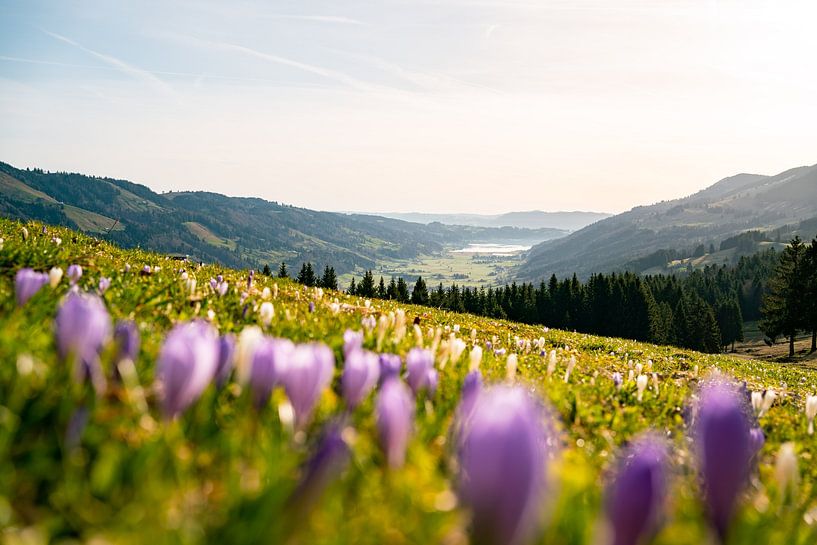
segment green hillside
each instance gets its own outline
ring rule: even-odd
[[[515,242],[529,245],[564,235],[564,231],[549,228],[533,229],[456,226],[436,224],[426,225],[369,215],[320,212],[253,198],[234,198],[207,192],[176,192],[159,195],[145,186],[122,180],[68,173],[18,169],[0,162],[0,215],[15,219],[44,221],[100,235],[119,245],[190,256],[194,259],[260,269],[267,264],[274,267],[285,260],[291,268],[299,267],[302,262],[311,261],[321,269],[328,263],[342,273],[372,268],[381,263],[404,263],[422,256],[444,256],[449,249],[461,248],[471,242]]]
[[[778,394],[766,411],[749,417],[766,438],[740,494],[726,541],[731,544],[811,544],[817,542],[817,449],[803,412],[807,397],[817,391],[817,376],[810,368],[753,362],[610,338],[595,337],[385,301],[371,302],[256,274],[248,287],[248,272],[180,261],[136,249],[127,250],[67,229],[1,219],[0,228],[0,440],[0,534],[5,543],[294,543],[299,544],[476,543],[462,490],[461,455],[456,415],[466,374],[477,366],[486,385],[512,383],[549,406],[548,456],[526,462],[545,466],[549,481],[543,499],[530,507],[544,519],[529,541],[542,544],[587,544],[604,542],[604,485],[611,480],[625,444],[650,429],[670,444],[667,496],[652,544],[673,545],[711,543],[692,429],[701,385],[725,373],[755,392],[774,389]],[[195,318],[205,319],[224,336],[257,324],[267,336],[328,345],[336,361],[327,388],[321,388],[311,419],[292,426],[291,392],[276,386],[270,398],[252,396],[261,379],[242,364],[251,344],[239,343],[236,371],[220,387],[210,383],[199,398],[173,420],[165,417],[167,394],[157,361],[171,327]],[[404,463],[390,467],[378,443],[376,408],[383,390],[367,395],[355,410],[346,410],[340,376],[349,362],[343,355],[345,330],[363,331],[363,347],[404,357],[416,345],[429,350],[440,382],[433,394],[419,394],[409,411],[414,421]],[[98,293],[112,320],[134,320],[142,345],[131,367],[115,343],[104,342],[99,353],[84,357],[95,387],[57,354],[55,317],[74,290]],[[40,271],[82,265],[76,288],[71,288],[66,274],[52,287],[46,284],[18,307],[14,276],[24,267]],[[782,443],[794,442],[798,486],[781,490],[781,478],[791,476],[790,464],[776,470]],[[332,425],[343,429],[330,450],[316,450]],[[484,492],[498,502],[514,483],[498,478],[498,487]],[[219,275],[229,284],[223,295],[209,283]],[[632,373],[646,376],[641,400]],[[513,475],[515,467],[505,467],[497,476]],[[620,389],[614,381],[614,372],[624,375]],[[102,277],[111,280],[107,289],[99,289]],[[485,354],[472,362],[478,346]],[[338,449],[349,457],[329,456]]]

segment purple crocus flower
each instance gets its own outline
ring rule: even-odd
[[[380,375],[380,366],[378,356],[372,352],[361,350],[354,350],[346,355],[341,381],[341,385],[343,396],[349,408],[353,409],[368,395],[377,383]]]
[[[661,515],[666,492],[666,477],[665,473],[667,452],[665,445],[656,438],[646,437],[632,444],[621,461],[615,478],[607,489],[606,510],[613,534],[613,545],[637,545],[657,530]]]
[[[114,339],[117,349],[116,361],[120,361],[124,359],[128,359],[135,362],[138,356],[140,345],[140,338],[138,329],[134,321],[119,321],[114,328]]]
[[[310,313],[314,313],[315,309],[315,303],[312,301],[310,301],[308,307],[308,312]]]
[[[54,323],[57,348],[60,356],[64,359],[73,359],[78,380],[83,381],[87,378],[91,379],[96,387],[100,388],[102,378],[98,357],[103,345],[111,334],[111,324],[109,315],[103,302],[97,295],[71,292],[63,301],[58,310]]]
[[[292,354],[295,349],[295,345],[287,339],[282,339],[265,337],[259,341],[254,350],[250,374],[250,380],[253,396],[253,402],[256,408],[261,408],[267,403],[273,389],[277,384],[281,383],[282,377]]]
[[[343,335],[343,351],[345,358],[350,352],[362,349],[364,337],[362,332],[347,329]]]
[[[290,504],[301,512],[309,510],[320,497],[328,485],[340,475],[348,463],[351,455],[351,451],[342,434],[342,425],[333,422],[327,426],[323,435],[319,441],[314,452],[303,469],[302,476],[300,481],[290,500]]]
[[[211,325],[201,320],[196,320],[175,326],[168,334],[160,350],[157,366],[157,376],[163,400],[163,410],[167,418],[171,419],[177,416],[198,399],[213,378],[217,367],[219,350],[217,333]]]
[[[111,284],[111,279],[107,277],[100,277],[98,285],[98,289],[100,294],[104,294],[110,286]]]
[[[380,365],[380,383],[383,384],[387,378],[394,377],[399,377],[402,367],[402,362],[399,355],[386,353],[384,353],[379,355]]]
[[[217,275],[216,279],[218,283],[222,283],[224,280],[223,275],[219,274],[220,275]]]
[[[46,284],[50,281],[47,273],[37,272],[29,268],[25,268],[17,271],[15,278],[15,292],[17,305],[22,306],[42,288]]]
[[[214,278],[210,278],[209,283],[211,289],[215,292],[217,288],[219,282]]]
[[[436,393],[438,386],[439,379],[439,375],[437,370],[433,368],[428,370],[426,380],[426,391],[429,398],[433,398]]]
[[[393,468],[399,468],[404,464],[406,450],[414,418],[414,403],[410,391],[400,379],[391,374],[384,382],[379,393],[376,405],[376,424],[378,431],[380,445],[386,457],[388,465]]]
[[[539,521],[539,511],[545,490],[545,463],[547,452],[543,409],[523,388],[509,386],[499,386],[484,390],[478,395],[470,416],[464,427],[459,453],[461,476],[459,484],[459,496],[472,512],[472,535],[475,543],[490,545],[516,545],[531,537]]]
[[[749,420],[737,389],[731,384],[724,382],[718,382],[705,387],[702,392],[697,425],[697,444],[700,469],[702,473],[706,502],[710,520],[721,542],[725,541],[727,532],[735,511],[737,498],[746,483],[750,468],[750,461],[753,454],[751,442]]]
[[[619,389],[622,387],[623,381],[623,377],[621,373],[619,372],[614,372],[612,376],[613,381],[616,388]]]
[[[227,293],[229,286],[230,285],[226,282],[223,282],[223,281],[218,284],[217,291],[219,295],[223,297]]]
[[[66,274],[68,278],[71,285],[76,285],[82,276],[83,271],[81,266],[77,264],[71,264],[67,269]]]
[[[755,427],[750,430],[749,438],[750,440],[750,449],[753,454],[751,458],[755,459],[765,444],[765,436],[761,428]]]
[[[407,375],[406,380],[409,386],[412,390],[415,396],[423,389],[428,387],[429,371],[433,370],[434,357],[431,351],[420,348],[413,348],[407,353],[406,360]]]
[[[219,337],[219,354],[215,377],[216,384],[219,388],[224,386],[232,372],[234,359],[236,341],[235,336],[230,334]]]
[[[291,355],[283,373],[282,379],[286,392],[294,411],[296,428],[302,428],[307,424],[316,405],[322,393],[329,385],[333,377],[335,366],[334,354],[328,346],[319,343],[297,344]]]

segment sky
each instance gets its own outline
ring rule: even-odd
[[[641,204],[685,196],[739,172],[774,174],[792,167],[817,163],[817,2],[743,1],[350,0],[312,1],[191,0],[91,1],[0,0],[0,160],[12,165],[117,177],[143,183],[157,191],[200,190],[263,198],[321,210],[496,213],[517,210],[585,210],[619,212]]]

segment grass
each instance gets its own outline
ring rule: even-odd
[[[343,330],[361,328],[361,318],[397,312],[396,304],[380,301],[367,306],[364,301],[338,293],[319,294],[294,283],[258,276],[244,303],[239,288],[220,298],[208,290],[208,279],[222,273],[231,286],[246,286],[246,273],[211,265],[198,267],[139,250],[123,250],[90,237],[55,227],[43,236],[40,224],[28,224],[28,240],[22,237],[22,224],[0,220],[0,405],[0,539],[5,543],[287,543],[300,544],[467,543],[468,513],[455,502],[457,471],[450,431],[468,358],[440,367],[440,386],[433,400],[418,402],[414,433],[403,469],[387,470],[376,442],[372,397],[355,411],[345,436],[352,446],[352,461],[309,510],[293,508],[288,500],[323,426],[336,418],[342,407],[338,384]],[[553,482],[547,507],[548,521],[535,543],[597,544],[602,526],[603,486],[622,446],[642,431],[653,429],[672,442],[672,477],[665,524],[651,543],[666,545],[707,543],[709,539],[686,418],[700,379],[717,370],[746,382],[750,390],[776,389],[781,397],[759,423],[767,437],[756,471],[743,496],[729,544],[812,544],[817,542],[816,440],[805,432],[804,397],[817,389],[817,375],[806,369],[560,331],[408,305],[403,307],[410,321],[419,316],[422,329],[458,327],[466,341],[474,329],[475,342],[515,350],[517,339],[543,339],[560,357],[556,373],[548,378],[545,363],[536,351],[521,350],[517,380],[548,402],[558,422],[555,439],[563,448],[548,465]],[[181,418],[167,423],[160,414],[153,386],[156,359],[164,334],[175,322],[212,315],[213,324],[224,334],[257,323],[262,288],[279,286],[268,335],[328,343],[339,361],[333,386],[323,394],[312,425],[302,434],[292,434],[278,415],[285,394],[276,390],[270,403],[256,411],[239,383],[232,382],[222,389],[211,387]],[[59,300],[70,290],[64,279],[55,289],[45,286],[22,308],[14,306],[14,271],[25,266],[43,270],[74,263],[85,268],[79,287],[94,291],[101,275],[113,281],[102,297],[113,319],[135,319],[142,337],[142,350],[135,364],[148,409],[138,403],[137,387],[115,384],[101,397],[71,379],[71,369],[56,357],[52,323]],[[800,488],[791,503],[783,503],[774,480],[775,453],[785,441],[795,441],[800,467]],[[633,382],[616,391],[610,376],[617,370],[627,374],[629,360],[653,363],[660,384],[637,403]],[[411,334],[401,339],[388,327],[380,337],[375,330],[366,334],[365,347],[404,355],[415,344]],[[486,382],[500,382],[505,374],[505,356],[487,353],[481,366]],[[176,269],[183,265],[198,282],[198,290],[189,294]],[[578,360],[568,383],[562,380],[570,354]],[[104,369],[111,375],[112,346],[101,357]],[[145,263],[162,269],[148,277],[137,273]],[[59,247],[50,241],[53,233],[64,240]],[[335,298],[343,306],[338,313],[332,309]]]
[[[496,257],[485,255],[475,255],[445,251],[438,255],[423,255],[411,260],[383,260],[377,269],[373,270],[375,277],[383,276],[387,283],[391,276],[402,277],[412,284],[418,276],[422,276],[430,289],[442,282],[448,288],[453,282],[461,286],[478,287],[498,286],[506,284],[507,272],[521,262],[521,256]],[[341,285],[348,285],[354,275],[358,280],[366,271],[360,270],[343,275],[339,278]]]

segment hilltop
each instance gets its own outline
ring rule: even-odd
[[[750,230],[768,231],[817,217],[817,165],[791,169],[774,176],[743,174],[724,179],[711,186],[688,197],[634,208],[630,211],[600,221],[558,240],[544,242],[532,248],[517,273],[520,279],[535,280],[555,274],[559,277],[576,273],[583,278],[593,273],[623,270],[627,264],[662,249],[680,250],[701,245],[718,247],[723,240]]]

